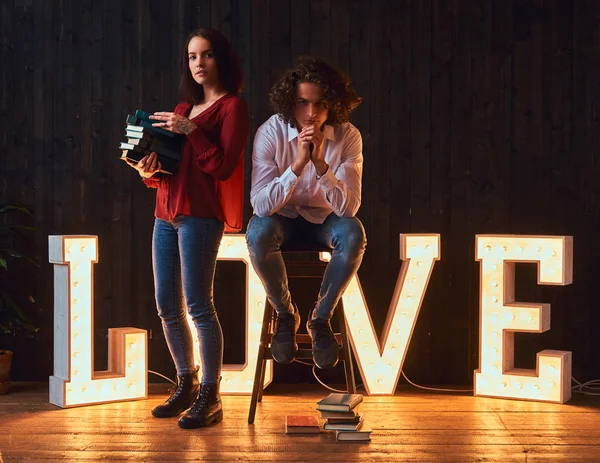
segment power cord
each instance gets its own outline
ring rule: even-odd
[[[309,366],[312,367],[312,373],[314,377],[319,383],[320,384],[327,389],[333,392],[341,393],[345,393],[348,391],[346,390],[339,390],[331,387],[324,383],[318,376],[316,372],[316,365],[296,359],[294,361],[303,365]],[[355,387],[357,389],[363,385],[361,384]]]
[[[431,391],[442,392],[471,392],[474,390],[472,389],[453,389],[437,388],[422,386],[415,383],[410,380],[406,375],[403,369],[401,372],[402,375],[408,383],[417,388],[418,388]]]
[[[599,392],[592,392],[600,390],[600,380],[591,380],[584,383],[579,382],[578,380],[573,377],[570,378],[577,384],[572,387],[572,391],[585,395],[594,396],[599,396],[600,394]]]
[[[176,385],[176,382],[172,380],[166,376],[160,373],[150,370],[148,370],[148,373],[152,373],[152,374],[156,375],[165,379],[171,383],[175,385]]]
[[[593,392],[596,391],[600,391],[600,379],[592,380],[582,383],[575,378],[571,377],[572,381],[576,383],[572,388],[572,391],[580,394],[592,396],[600,396],[600,392]],[[401,373],[405,380],[414,387],[425,390],[439,392],[472,392],[474,389],[458,389],[436,388],[423,386],[415,383],[409,379],[403,369]],[[296,359],[295,362],[311,367],[314,378],[324,387],[332,392],[341,393],[346,393],[346,390],[341,390],[330,387],[319,378],[316,372],[316,366],[312,363],[305,362]],[[148,370],[148,372],[162,378],[175,385],[176,385],[176,382],[162,374],[152,370]],[[356,386],[357,390],[363,386],[363,383]]]
[[[410,380],[402,369],[401,373],[408,383],[417,388],[431,391],[442,392],[472,392],[474,389],[448,389],[427,387],[419,385]],[[295,362],[312,367],[312,373],[314,377],[322,386],[331,391],[341,393],[346,393],[346,390],[339,390],[331,387],[326,384],[320,379],[316,373],[315,364],[306,362],[296,359]],[[355,388],[363,387],[362,383]]]
[[[334,392],[344,393],[348,391],[345,390],[338,390],[331,387],[326,384],[317,376],[314,364],[309,363],[298,360],[294,361],[304,365],[311,366],[313,375],[318,382],[324,387]],[[163,378],[175,385],[177,384],[172,380],[166,376],[160,373],[156,372],[152,370],[148,370],[148,372]],[[362,386],[362,384],[357,386],[357,389]]]

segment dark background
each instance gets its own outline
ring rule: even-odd
[[[517,335],[517,366],[535,368],[535,353],[545,348],[573,350],[573,375],[581,381],[599,377],[598,290],[596,263],[600,259],[598,161],[600,86],[600,2],[593,0],[406,0],[402,1],[272,0],[138,1],[67,0],[63,1],[1,0],[0,7],[0,199],[20,201],[34,209],[37,232],[28,248],[41,264],[39,270],[20,264],[12,283],[37,299],[31,314],[40,328],[34,339],[0,337],[0,346],[16,349],[13,380],[45,380],[52,372],[53,268],[48,262],[48,234],[98,234],[101,258],[95,268],[95,298],[96,370],[106,366],[106,339],[108,327],[133,326],[150,330],[149,367],[173,376],[174,372],[154,306],[150,255],[154,192],[145,188],[137,174],[118,159],[126,114],[139,107],[147,111],[171,110],[177,102],[180,51],[188,34],[200,25],[215,27],[227,35],[242,59],[246,80],[244,96],[250,107],[253,133],[271,114],[266,96],[272,83],[297,55],[311,53],[328,58],[349,74],[364,102],[351,118],[362,133],[364,145],[363,203],[359,213],[370,242],[359,274],[377,331],[381,332],[399,269],[399,233],[440,232],[442,260],[436,264],[406,357],[405,371],[412,380],[426,384],[469,384],[478,365],[479,264],[473,259],[476,233],[574,235],[574,283],[566,287],[537,287],[535,265],[518,265],[517,299],[552,303],[552,330],[546,333]],[[219,263],[215,293],[226,339],[225,363],[243,360],[243,265]],[[305,316],[316,296],[318,287],[301,281],[291,286]],[[277,382],[311,381],[308,368],[298,365],[276,368]],[[327,381],[340,380],[340,371],[322,374]],[[246,149],[247,175],[250,170],[251,142]],[[247,201],[245,219],[252,214]]]

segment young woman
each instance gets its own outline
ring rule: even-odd
[[[190,34],[184,49],[180,86],[180,102],[172,112],[156,112],[151,118],[156,121],[153,125],[185,136],[182,160],[174,176],[156,173],[161,167],[155,152],[134,165],[148,186],[157,190],[152,250],[156,303],[169,349],[177,370],[177,384],[167,401],[151,410],[155,418],[173,417],[187,411],[177,422],[181,428],[194,428],[220,422],[223,416],[219,390],[223,351],[223,335],[213,300],[213,284],[218,250],[224,231],[240,231],[242,224],[243,190],[243,154],[249,130],[249,118],[246,104],[239,96],[242,84],[240,64],[227,39],[216,30],[201,29]],[[200,384],[194,363],[193,340],[186,319],[186,308],[193,319],[199,337],[203,378]],[[185,308],[180,305],[180,293],[184,296]]]

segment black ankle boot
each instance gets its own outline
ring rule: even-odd
[[[200,391],[190,408],[178,421],[179,427],[189,429],[202,427],[221,422],[223,418],[222,404],[219,393],[220,380],[218,384],[202,384]]]
[[[198,394],[200,387],[197,372],[177,376],[177,385],[170,389],[171,395],[164,403],[155,407],[152,411],[152,416],[159,418],[176,417],[188,408]]]

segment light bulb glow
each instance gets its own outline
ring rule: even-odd
[[[551,350],[545,350],[537,354],[537,368],[532,370],[514,368],[514,331],[540,333],[550,329],[550,305],[541,303],[521,303],[515,301],[515,266],[517,262],[532,262],[538,264],[538,284],[565,285],[572,283],[572,236],[512,236],[478,235],[476,239],[476,257],[481,262],[480,309],[480,368],[475,371],[475,395],[524,399],[564,403],[571,398],[570,380],[571,374],[571,352]]]
[[[109,367],[107,371],[93,371],[93,263],[97,262],[97,236],[49,236],[49,261],[55,264],[57,303],[54,316],[59,322],[58,332],[55,336],[55,358],[60,359],[50,380],[50,401],[62,407],[145,398],[147,394],[147,331],[133,328],[121,328],[109,329]],[[246,265],[247,332],[246,359],[244,365],[224,365],[222,374],[224,379],[221,391],[227,393],[251,394],[264,309],[265,293],[261,283],[251,265],[244,235],[225,235],[218,256],[218,260],[242,260]],[[200,354],[196,328],[188,315],[195,346],[195,361],[199,365]],[[265,386],[272,381],[272,361],[268,361],[265,375]],[[72,329],[77,325],[76,336]]]
[[[109,328],[108,339],[108,369],[104,371],[93,371],[93,265],[98,259],[97,236],[49,236],[49,261],[54,264],[55,281],[55,320],[54,375],[50,377],[50,402],[63,408],[75,406],[147,398],[147,331],[135,328]],[[115,394],[123,384],[137,384],[134,390]],[[134,347],[141,346],[141,350]]]
[[[440,234],[400,234],[400,257],[403,261],[389,309],[381,341],[377,338],[359,280],[356,274],[352,279],[343,296],[349,338],[353,346],[363,381],[368,394],[393,394],[395,390],[408,346],[435,261],[440,260]],[[374,364],[374,369],[368,366]]]
[[[246,279],[243,284],[246,295],[246,331],[245,364],[223,364],[222,373],[221,393],[228,394],[251,394],[254,378],[264,311],[264,302],[266,298],[266,294],[258,276],[252,267],[246,241],[245,234],[225,234],[223,238],[219,250],[217,260],[234,261],[242,261],[246,267]],[[199,376],[202,377],[202,369],[200,359],[200,345],[196,329],[188,312],[187,319],[194,341],[194,349],[195,363],[199,368]],[[273,375],[272,360],[268,360],[266,368],[264,387],[268,386],[272,380]]]

